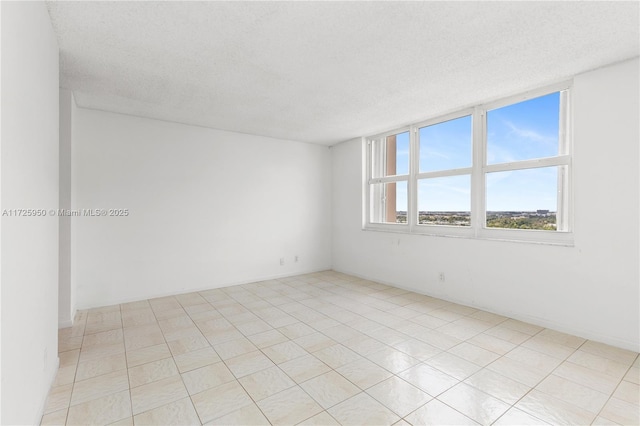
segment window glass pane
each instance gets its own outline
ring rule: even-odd
[[[419,131],[420,148],[419,168],[420,172],[426,172],[471,167],[472,163],[472,119],[470,115],[452,120],[420,128]]]
[[[560,93],[556,92],[551,94],[510,105],[487,112],[487,164],[503,163],[537,158],[557,156],[559,152]]]
[[[471,175],[456,176],[422,179],[418,181],[418,224],[438,225],[461,226],[470,226],[470,199]]]
[[[398,175],[407,175],[409,172],[409,131],[372,141],[372,177],[382,177]]]
[[[405,175],[409,173],[409,132],[404,132],[395,136],[395,145],[396,158],[395,175]]]
[[[550,230],[556,230],[556,221],[558,189],[558,173],[562,171],[563,167],[549,167],[490,173],[486,174],[487,227],[498,228]]]
[[[382,183],[371,185],[371,212],[372,214],[371,221],[375,223],[407,223],[407,181],[402,182]]]

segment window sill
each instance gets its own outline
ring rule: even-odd
[[[484,228],[479,230],[467,227],[443,226],[415,226],[413,230],[406,224],[367,224],[361,229],[364,231],[369,231],[402,234],[433,237],[458,238],[477,240],[496,241],[516,243],[535,244],[559,246],[574,247],[574,234],[571,232],[560,232],[533,230],[491,229]]]

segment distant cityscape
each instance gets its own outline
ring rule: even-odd
[[[487,227],[517,229],[556,230],[556,213],[548,210],[538,210],[534,211],[487,211]],[[452,211],[419,211],[418,224],[437,225],[462,226],[470,226],[471,219],[470,212]],[[396,223],[407,223],[407,211],[398,211],[396,215]]]

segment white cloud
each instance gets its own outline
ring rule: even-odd
[[[437,157],[449,160],[451,158],[447,155],[439,151],[426,148],[428,149],[422,149],[420,153],[420,157],[423,159],[429,157]]]
[[[544,135],[531,129],[522,128],[518,126],[512,122],[505,120],[504,122],[506,126],[510,129],[510,133],[514,134],[518,137],[545,144],[552,144],[556,142],[556,138],[553,136]]]

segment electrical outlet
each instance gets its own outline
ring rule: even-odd
[[[284,266],[285,262],[285,258],[283,257],[281,258],[280,259],[280,266]]]
[[[440,282],[445,282],[445,275],[442,271],[439,275],[439,278]]]
[[[295,263],[298,263],[299,261],[299,256],[297,255],[295,255],[294,260]]]

